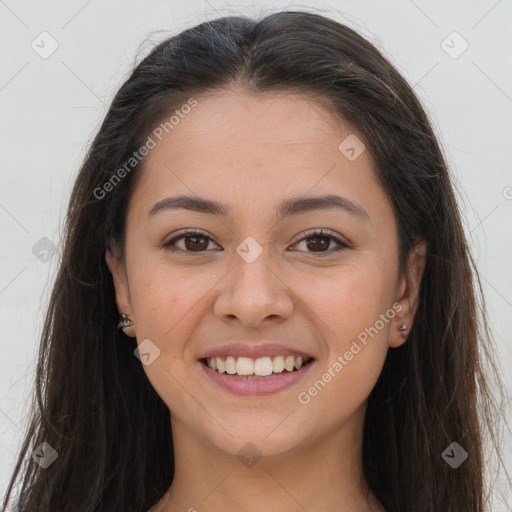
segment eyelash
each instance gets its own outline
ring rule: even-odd
[[[325,257],[353,247],[349,244],[341,240],[327,231],[321,229],[319,230],[314,230],[307,233],[296,244],[308,239],[316,237],[324,236],[337,243],[338,247],[325,252],[316,254],[314,252],[308,253],[316,257]],[[178,241],[187,237],[200,235],[212,241],[218,245],[212,238],[205,233],[198,230],[190,229],[191,230],[186,230],[167,242],[164,243],[162,247],[171,252],[183,252],[187,254],[200,254],[205,251],[199,251],[195,253],[192,251],[185,251],[181,249],[171,247]]]

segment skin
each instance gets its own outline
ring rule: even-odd
[[[347,135],[357,132],[347,124],[333,119],[322,106],[304,96],[293,94],[253,94],[234,88],[197,97],[198,105],[152,149],[129,205],[124,259],[107,251],[106,259],[113,275],[118,309],[135,322],[124,331],[140,343],[148,337],[162,352],[144,371],[171,413],[176,465],[174,483],[151,511],[317,511],[362,512],[385,510],[368,488],[362,469],[362,432],[367,399],[382,369],[387,351],[404,343],[407,336],[396,328],[401,324],[412,327],[425,258],[425,245],[419,244],[411,254],[406,275],[398,275],[398,246],[396,224],[388,198],[376,179],[369,150],[350,162],[337,148]],[[206,377],[197,359],[208,349],[238,339],[271,339],[315,355],[314,366],[300,382],[273,395],[242,397],[229,393]],[[402,309],[390,320],[306,406],[297,400],[298,393],[308,389],[351,345],[357,335],[374,324],[394,304]],[[335,193],[348,198],[366,210],[368,220],[342,210],[314,211],[278,220],[276,206],[285,199]],[[180,194],[194,195],[224,203],[233,211],[227,218],[184,210],[163,211],[148,219],[148,213],[157,201]],[[264,251],[250,265],[236,253],[237,246],[249,235],[257,241]],[[171,252],[161,244],[174,238],[183,228],[198,228],[212,240],[181,239],[174,244],[184,252]],[[328,238],[317,241],[307,231],[322,228],[347,241],[354,247],[322,257],[338,244]],[[236,454],[248,442],[256,446],[262,458],[250,468]]]

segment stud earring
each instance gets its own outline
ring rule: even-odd
[[[135,323],[130,319],[129,319],[127,315],[123,313],[121,313],[120,319],[118,325],[118,329],[132,326]]]
[[[400,331],[405,331],[407,330],[407,326],[406,324],[402,324],[397,327],[397,329]]]

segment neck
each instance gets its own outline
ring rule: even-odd
[[[282,454],[242,460],[236,454],[229,454],[195,435],[174,416],[172,422],[175,462],[175,474],[172,485],[163,497],[149,512],[212,512],[220,510],[227,512],[243,510],[247,512],[255,512],[263,510],[267,512],[298,511],[318,512],[328,510],[339,512],[386,512],[368,487],[362,469],[362,437],[353,434],[361,431],[364,414],[352,416],[351,422],[329,435],[302,445]]]

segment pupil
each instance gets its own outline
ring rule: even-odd
[[[197,245],[194,246],[193,244],[197,244],[197,240],[201,240],[202,239],[204,241],[206,237],[202,236],[189,236],[185,238],[185,244],[188,250],[189,249],[198,249]],[[205,243],[207,244],[203,243],[199,249],[199,250],[206,249],[208,242]],[[189,240],[193,240],[192,245],[189,242]]]
[[[327,249],[329,246],[330,240],[325,236],[316,236],[309,239],[309,240],[313,240],[316,242],[318,242],[320,240],[324,240],[324,242],[322,245],[324,249]],[[308,245],[308,249],[311,249],[311,245],[308,240],[307,244]],[[317,247],[318,249],[318,244]]]

